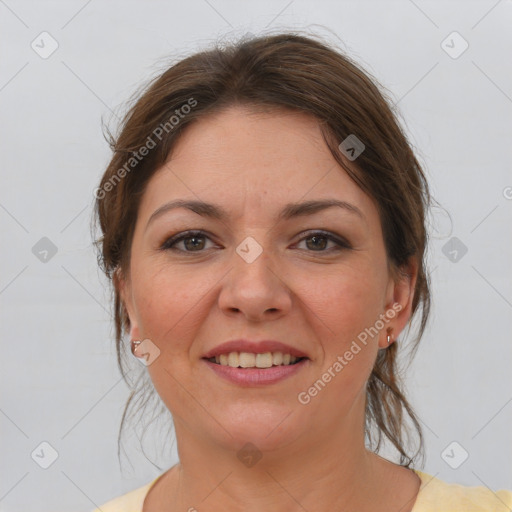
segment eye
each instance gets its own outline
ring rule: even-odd
[[[306,236],[300,239],[299,243],[300,243],[305,241],[307,249],[314,252],[330,252],[334,250],[350,249],[350,245],[342,239],[328,232],[319,231],[311,232]],[[326,250],[327,246],[330,241],[335,245]]]
[[[176,250],[184,252],[201,252],[201,250],[205,249],[206,241],[211,239],[203,232],[201,231],[187,231],[178,234],[166,240],[161,247],[162,251],[167,249]],[[184,249],[176,247],[176,245],[183,242]]]
[[[204,231],[196,230],[192,230],[177,234],[166,240],[161,247],[162,250],[173,250],[183,252],[199,252],[212,247],[207,247],[207,241],[211,241]],[[351,248],[350,244],[344,240],[328,232],[320,231],[313,231],[302,237],[297,245],[303,242],[306,242],[306,250],[312,252],[326,252],[337,251]],[[335,246],[328,247],[329,241]],[[180,248],[177,244],[183,244]]]

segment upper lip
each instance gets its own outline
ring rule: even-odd
[[[207,359],[223,354],[227,354],[231,352],[245,352],[259,354],[270,352],[280,352],[285,354],[289,354],[298,358],[307,358],[308,356],[303,352],[293,347],[278,341],[270,340],[252,341],[244,339],[238,339],[225,342],[213,348],[202,356]]]

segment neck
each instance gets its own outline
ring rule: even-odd
[[[243,510],[248,512],[269,511],[291,512],[309,510],[324,510],[331,507],[347,510],[373,510],[387,490],[382,478],[391,463],[368,451],[364,445],[364,414],[354,414],[354,407],[350,414],[342,418],[336,418],[332,425],[320,425],[289,442],[283,442],[271,447],[259,442],[261,458],[252,466],[250,458],[245,458],[246,464],[238,459],[236,450],[228,449],[199,436],[178,421],[174,424],[178,441],[180,464],[176,467],[173,491],[167,495],[174,497],[167,502],[167,507],[171,511],[170,501],[176,504],[176,510]]]

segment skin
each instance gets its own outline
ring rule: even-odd
[[[116,278],[130,321],[131,340],[150,339],[161,353],[148,367],[154,386],[173,416],[180,462],[163,475],[145,499],[144,512],[180,510],[272,511],[369,510],[411,510],[421,482],[413,472],[368,451],[364,445],[364,410],[366,385],[379,350],[388,348],[386,328],[369,340],[345,367],[306,406],[297,400],[298,393],[308,390],[365,329],[374,325],[379,316],[398,304],[402,310],[386,323],[394,341],[410,319],[417,264],[411,259],[407,278],[396,279],[389,271],[379,215],[374,201],[355,184],[330,154],[315,119],[305,114],[280,110],[261,114],[237,105],[202,119],[186,130],[166,164],[151,178],[140,205],[132,246],[129,272]],[[219,378],[201,358],[205,352],[225,341],[238,338],[278,340],[303,350],[310,359],[298,373],[283,381],[264,387],[242,387]],[[281,222],[276,216],[287,203],[333,198],[345,201],[360,209],[362,217],[338,206]],[[230,216],[222,221],[205,217],[184,208],[170,210],[147,225],[152,213],[168,201],[179,199],[202,200],[225,208]],[[249,264],[234,250],[249,235],[264,249],[256,260]],[[174,250],[160,248],[172,235],[191,229],[206,231],[205,238],[178,242]],[[257,465],[246,467],[235,455],[249,441],[263,454]],[[350,248],[332,249],[336,244],[325,239],[311,240],[311,234],[320,229],[348,240]]]

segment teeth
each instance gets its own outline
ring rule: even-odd
[[[267,353],[259,354],[256,355],[256,367],[261,368],[268,368],[272,366],[273,364],[273,358],[272,353],[268,352]]]
[[[256,357],[254,353],[247,353],[243,352],[239,354],[239,365],[243,368],[253,367],[256,366]]]
[[[238,367],[239,365],[239,354],[236,352],[232,352],[228,354],[228,365],[231,367]]]
[[[277,352],[273,354],[273,364],[276,365],[281,365],[283,362],[283,355],[281,352]]]
[[[295,363],[298,359],[298,358],[289,354],[284,354],[280,352],[273,353],[269,352],[258,354],[243,352],[231,352],[228,354],[222,354],[214,358],[216,363],[224,366],[248,368],[269,368],[273,366],[284,365],[289,365]]]

